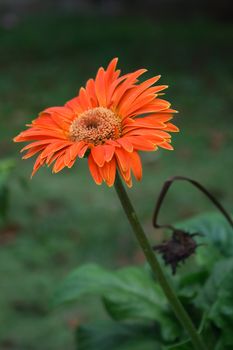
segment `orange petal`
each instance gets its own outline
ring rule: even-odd
[[[48,113],[53,121],[56,123],[59,128],[65,131],[68,131],[71,123],[72,121],[75,117],[74,113],[68,108],[66,107],[51,107],[42,112],[44,113]]]
[[[72,161],[70,153],[70,148],[73,146],[71,146],[67,148],[64,155],[64,162],[67,167],[68,165],[68,163],[69,165],[71,161]]]
[[[145,136],[146,139],[150,139],[150,138],[156,141],[156,142],[160,142],[164,139],[166,138],[170,138],[170,135],[167,133],[160,130],[154,129],[135,129],[128,133],[127,132],[127,137],[140,136]]]
[[[107,85],[111,82],[116,79],[116,76],[114,74],[118,60],[118,58],[114,58],[109,64],[106,70],[106,74],[105,79]]]
[[[123,137],[117,140],[117,142],[128,152],[132,152],[133,150],[133,146],[131,142],[129,142],[129,140],[125,137]]]
[[[41,158],[45,158],[49,156],[49,155],[58,151],[61,149],[62,149],[69,146],[71,143],[72,142],[56,141],[58,142],[54,142],[48,145],[41,154]]]
[[[134,175],[137,180],[140,181],[142,177],[142,167],[141,160],[137,152],[134,152],[130,154],[131,168]]]
[[[126,183],[129,188],[133,187],[132,186],[132,178],[131,177],[127,180],[125,180]]]
[[[40,155],[39,155],[36,160],[34,164],[33,169],[31,176],[31,179],[39,169],[40,167],[44,165],[45,161],[45,160],[40,158]]]
[[[148,121],[149,122],[153,123],[153,121],[157,121],[163,123],[164,123],[174,118],[172,113],[166,113],[162,111],[161,112],[155,113],[150,114],[143,118],[136,118],[135,121],[137,121],[139,119],[144,119]],[[168,111],[167,109],[166,112]]]
[[[129,139],[129,140],[132,144],[135,150],[148,151],[152,151],[156,149],[155,145],[151,142],[147,141],[144,137],[140,136],[132,136],[127,138]]]
[[[76,159],[72,160],[71,160],[69,164],[67,164],[67,167],[70,168],[73,166],[76,161]]]
[[[67,140],[67,136],[65,134],[62,130],[60,132],[56,131],[31,128],[29,129],[24,131],[19,134],[15,139],[16,142],[21,142],[25,141],[43,139],[54,138],[63,140]]]
[[[95,81],[95,90],[98,101],[100,106],[106,107],[106,99],[105,82],[105,72],[103,68],[102,67],[98,69],[97,75]]]
[[[137,115],[144,114],[136,112],[139,110],[148,108],[148,105],[151,105],[152,102],[153,104],[156,98],[157,97],[153,94],[151,94],[139,100],[132,104],[131,105],[125,113],[126,114],[122,115],[123,118],[127,117],[131,117]]]
[[[74,116],[70,109],[64,106],[59,106],[61,107],[50,107],[46,109],[41,113],[49,113],[47,114],[52,115],[54,114],[59,117],[59,119],[64,121],[68,123],[70,123],[72,120]]]
[[[87,145],[86,143],[81,149],[78,154],[79,158],[83,158],[86,152],[89,147],[88,143]]]
[[[104,165],[105,161],[105,151],[103,146],[99,145],[96,146],[91,149],[91,153],[94,160],[96,164],[100,167],[102,167]]]
[[[123,171],[121,167],[119,167],[119,163],[118,162],[118,167],[120,174],[127,185],[129,187],[133,186],[132,185],[131,172],[130,168],[125,172]]]
[[[115,182],[116,170],[116,162],[115,158],[111,158],[113,159],[109,162],[109,176],[107,180],[106,181],[108,185],[109,186],[111,187],[114,183]]]
[[[161,143],[160,142],[159,147],[161,147],[168,150],[174,150],[174,148],[169,144],[171,143],[169,143],[165,141]]]
[[[86,92],[89,97],[89,99],[91,102],[93,108],[94,108],[98,106],[98,101],[96,96],[95,87],[95,83],[93,79],[89,79],[86,84]]]
[[[64,154],[64,156],[66,151],[62,149],[62,150],[55,152],[57,153],[51,154],[49,154],[51,155],[46,158],[48,159],[43,158],[42,160],[46,160],[46,164],[50,166],[54,161],[62,155]]]
[[[123,132],[124,134],[127,133],[127,132],[137,128],[142,128],[159,129],[163,128],[162,129],[166,128],[166,124],[158,120],[154,117],[153,118],[146,117],[142,118],[138,118],[134,119],[128,118],[126,119],[123,128]]]
[[[84,111],[80,104],[79,97],[76,97],[68,101],[65,105],[65,107],[69,108],[73,111],[76,116],[81,113],[84,112]]]
[[[79,102],[83,109],[84,110],[86,110],[92,107],[92,105],[89,97],[86,91],[83,87],[81,87],[79,93]]]
[[[118,105],[120,100],[124,94],[135,82],[137,78],[141,75],[146,72],[146,69],[140,69],[135,72],[128,75],[128,76],[122,84],[117,87],[113,95],[112,100],[115,106],[117,106]]]
[[[138,129],[133,129],[133,130],[128,132],[125,136],[126,137],[140,136],[147,135],[152,135],[156,133],[157,129],[151,129],[147,128],[149,129],[143,128],[136,128]],[[164,138],[160,137],[160,140]]]
[[[108,145],[112,145],[112,146],[120,148],[120,146],[116,141],[109,139],[110,140],[106,140],[106,144]]]
[[[123,99],[120,104],[120,107],[119,112],[123,114],[126,113],[129,107],[137,98],[142,93],[145,91],[152,85],[160,78],[160,76],[156,76],[156,77],[151,78],[140,84],[135,86],[132,90],[127,97],[127,99]]]
[[[115,158],[111,158],[113,159],[109,162],[108,163],[106,162],[103,167],[99,168],[99,170],[101,174],[102,177],[109,187],[110,187],[114,184],[116,172],[116,162]]]
[[[46,146],[46,145],[50,143],[55,141],[56,143],[57,139],[47,139],[45,140],[41,140],[33,142],[27,145],[22,149],[21,150],[20,152],[22,152],[31,148],[33,148],[39,146],[44,145],[45,148]]]
[[[63,154],[59,157],[58,157],[53,167],[53,173],[57,173],[61,171],[65,166],[64,159],[64,154]]]
[[[179,132],[179,128],[173,124],[171,123],[167,123],[166,126],[166,131],[173,132]]]
[[[33,148],[25,154],[22,158],[23,159],[27,159],[33,156],[40,151],[44,149],[44,148],[43,144],[42,146],[38,146]]]
[[[112,103],[112,97],[116,89],[120,84],[121,83],[125,80],[126,80],[126,79],[128,75],[124,75],[116,79],[108,86],[107,93],[107,106],[110,107],[111,107]]]
[[[88,161],[89,169],[94,180],[96,184],[100,185],[102,182],[102,177],[101,175],[98,167],[93,159],[92,154],[90,154],[88,158]]]
[[[134,107],[132,107],[132,110],[128,112],[128,116],[132,116],[144,114],[149,113],[159,112],[163,110],[167,110],[169,108],[170,104],[169,102],[156,98],[153,102],[143,106],[137,109],[134,109]]]
[[[111,145],[103,145],[102,147],[104,148],[105,160],[107,162],[109,162],[112,158],[114,154],[115,150],[115,147]]]
[[[80,141],[82,142],[76,142],[66,149],[64,157],[64,161],[66,166],[70,167],[71,162],[72,163],[74,164],[75,161],[79,155],[80,152],[83,152],[83,149],[86,144],[87,143]]]
[[[71,160],[76,159],[79,154],[80,151],[86,143],[83,141],[79,141],[81,142],[76,142],[69,148],[70,156]]]
[[[129,160],[127,152],[121,148],[116,148],[115,151],[115,153],[118,165],[119,165],[120,169],[122,169],[123,172],[127,172],[129,168]]]

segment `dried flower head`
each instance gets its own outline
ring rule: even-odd
[[[27,129],[14,138],[14,142],[30,142],[21,151],[28,151],[22,158],[26,159],[38,154],[33,170],[32,175],[43,165],[53,165],[53,172],[57,173],[65,167],[71,168],[78,158],[82,158],[87,154],[89,168],[92,176],[96,183],[100,184],[104,181],[109,186],[114,185],[116,170],[118,169],[122,177],[128,186],[132,186],[131,171],[138,181],[142,176],[142,167],[138,151],[155,151],[159,147],[172,150],[170,132],[177,132],[178,128],[169,122],[176,111],[170,109],[170,104],[165,100],[158,98],[160,92],[168,87],[165,85],[153,86],[161,76],[156,76],[143,82],[139,83],[138,78],[147,70],[141,69],[135,72],[120,76],[120,70],[116,69],[117,57],[111,61],[106,70],[101,67],[98,71],[95,79],[88,79],[85,88],[81,88],[78,96],[68,101],[64,106],[49,108],[40,113],[38,117],[29,124]]]
[[[199,245],[195,241],[192,237],[201,235],[197,233],[191,234],[181,230],[175,229],[173,232],[172,238],[166,241],[159,245],[153,246],[154,250],[156,250],[161,253],[166,265],[170,265],[172,269],[172,273],[175,274],[178,266],[180,262],[183,262],[194,253]]]

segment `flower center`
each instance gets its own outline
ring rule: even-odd
[[[89,143],[93,143],[95,145],[103,144],[106,140],[111,139],[115,139],[119,137],[121,133],[121,121],[119,117],[109,109],[102,107],[96,107],[88,110],[79,115],[72,123],[70,127],[70,139],[73,141],[85,141]]]

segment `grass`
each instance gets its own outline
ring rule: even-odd
[[[19,184],[19,177],[28,178],[33,161],[21,161],[18,155],[19,146],[11,142],[12,137],[24,128],[24,124],[34,118],[39,111],[49,106],[60,105],[73,96],[86,79],[94,75],[99,65],[105,65],[113,56],[119,56],[123,72],[144,66],[149,69],[149,75],[162,74],[161,82],[170,84],[166,97],[180,113],[175,120],[182,132],[174,136],[175,152],[162,151],[143,155],[144,175],[141,185],[136,183],[130,193],[136,208],[152,241],[157,241],[156,233],[151,226],[151,219],[156,197],[163,182],[169,176],[178,174],[192,177],[200,181],[216,194],[226,208],[231,209],[233,190],[230,170],[233,165],[232,115],[231,108],[232,84],[229,73],[232,61],[230,50],[233,34],[233,28],[227,25],[205,21],[186,23],[157,23],[141,18],[84,18],[47,15],[23,20],[12,30],[0,30],[1,49],[0,56],[1,75],[0,86],[0,158],[13,157],[17,159],[17,167],[10,180],[10,208],[8,225],[0,227],[0,282],[0,348],[15,350],[43,349],[48,350],[74,349],[73,340],[73,327],[89,318],[98,318],[100,310],[95,301],[87,307],[80,305],[70,310],[51,310],[49,301],[57,285],[70,270],[83,263],[92,261],[113,267],[143,262],[143,258],[137,247],[113,189],[98,187],[92,182],[84,160],[71,170],[52,176],[49,169],[44,169],[23,189]],[[212,208],[205,199],[188,185],[177,184],[168,196],[160,221],[172,222]]]

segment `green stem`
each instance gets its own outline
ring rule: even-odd
[[[195,350],[207,350],[191,319],[183,307],[169,283],[163,271],[149,242],[139,221],[135,211],[124,187],[120,178],[119,174],[117,172],[115,183],[115,188],[120,200],[124,210],[126,214],[137,239],[152,270],[156,276],[165,294],[177,317],[189,336],[193,344]]]

